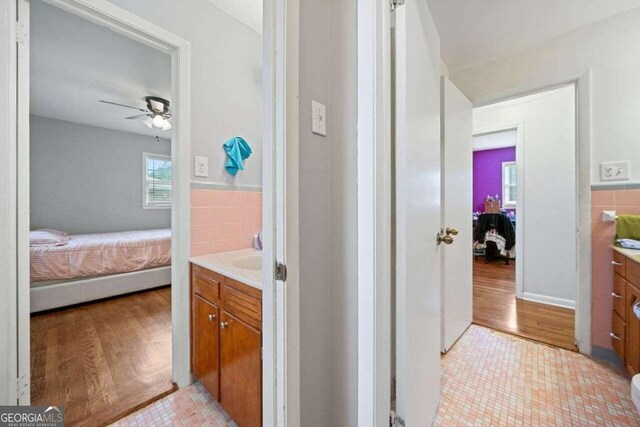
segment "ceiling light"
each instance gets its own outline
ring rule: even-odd
[[[172,127],[171,123],[167,120],[165,120],[165,122],[162,128],[163,131],[170,130]]]
[[[147,127],[152,128],[153,124],[153,120],[149,117],[147,117],[143,122]]]
[[[155,115],[152,121],[153,126],[160,128],[165,124],[165,119],[160,115]]]

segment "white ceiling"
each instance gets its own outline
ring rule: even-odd
[[[207,0],[228,14],[249,27],[258,33],[262,35],[263,5],[263,0]]]
[[[427,0],[441,39],[441,55],[450,72],[488,61],[535,46],[566,32],[588,24],[596,22],[639,6],[640,0]]]
[[[31,0],[30,89],[31,114],[73,122],[151,136],[170,137],[171,132],[148,128],[140,121],[128,120],[124,118],[140,113],[135,110],[99,103],[101,99],[145,108],[144,97],[151,94],[171,100],[171,61],[170,56],[107,29],[37,0]]]

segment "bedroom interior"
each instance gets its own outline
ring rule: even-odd
[[[146,105],[144,97],[148,95],[171,99],[171,56],[40,1],[31,1],[30,146],[31,360],[32,404],[64,404],[68,425],[105,424],[115,415],[172,391],[171,346],[171,132],[169,107],[164,104]],[[103,100],[136,106],[136,110],[99,101]],[[150,126],[142,120],[149,116],[161,116]],[[145,116],[127,120],[136,113]]]
[[[39,0],[33,0],[30,9],[30,208],[31,404],[65,405],[65,422],[71,425],[106,425],[178,389],[172,369],[172,294],[172,201],[179,195],[173,187],[172,126],[177,112],[172,109],[172,56]],[[193,109],[190,120],[200,124],[196,140],[191,146],[192,160],[190,202],[190,256],[191,367],[193,378],[199,380],[219,417],[252,426],[261,418],[262,360],[262,239],[262,47],[260,3],[251,7],[222,9],[211,3],[202,12],[216,25],[203,31],[208,40],[220,40],[214,55],[201,56],[199,67],[210,71],[193,102],[207,108]]]
[[[554,253],[575,254],[575,155],[575,87],[570,85],[473,109],[473,222],[474,226],[473,301],[473,319],[475,323],[568,349],[576,351],[574,311],[576,286],[575,272]],[[555,214],[559,209],[564,213],[560,218]]]

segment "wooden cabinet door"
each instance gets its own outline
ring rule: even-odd
[[[239,320],[225,311],[222,314],[220,335],[221,343],[221,404],[227,412],[239,427],[253,427],[262,425],[262,368],[261,351],[262,341],[260,331]]]
[[[640,373],[640,320],[634,311],[634,306],[640,302],[640,290],[630,284],[627,284],[626,295],[626,331],[625,354],[625,363],[627,371],[632,375]]]
[[[192,319],[193,331],[192,330],[193,343],[192,350],[193,374],[195,375],[216,401],[220,401],[220,370],[219,351],[220,347],[219,334],[219,308],[199,296],[193,295]]]

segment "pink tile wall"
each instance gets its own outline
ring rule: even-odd
[[[213,253],[244,249],[253,247],[253,236],[262,229],[262,192],[198,189],[192,189],[191,194],[191,255],[196,256]]]
[[[634,190],[614,190],[592,191],[592,216],[591,220],[592,236],[592,344],[600,347],[611,348],[610,331],[611,326],[612,304],[611,293],[613,289],[612,249],[610,247],[613,242],[615,234],[615,222],[602,222],[601,213],[605,210],[615,210],[617,214],[640,214],[640,189]]]

